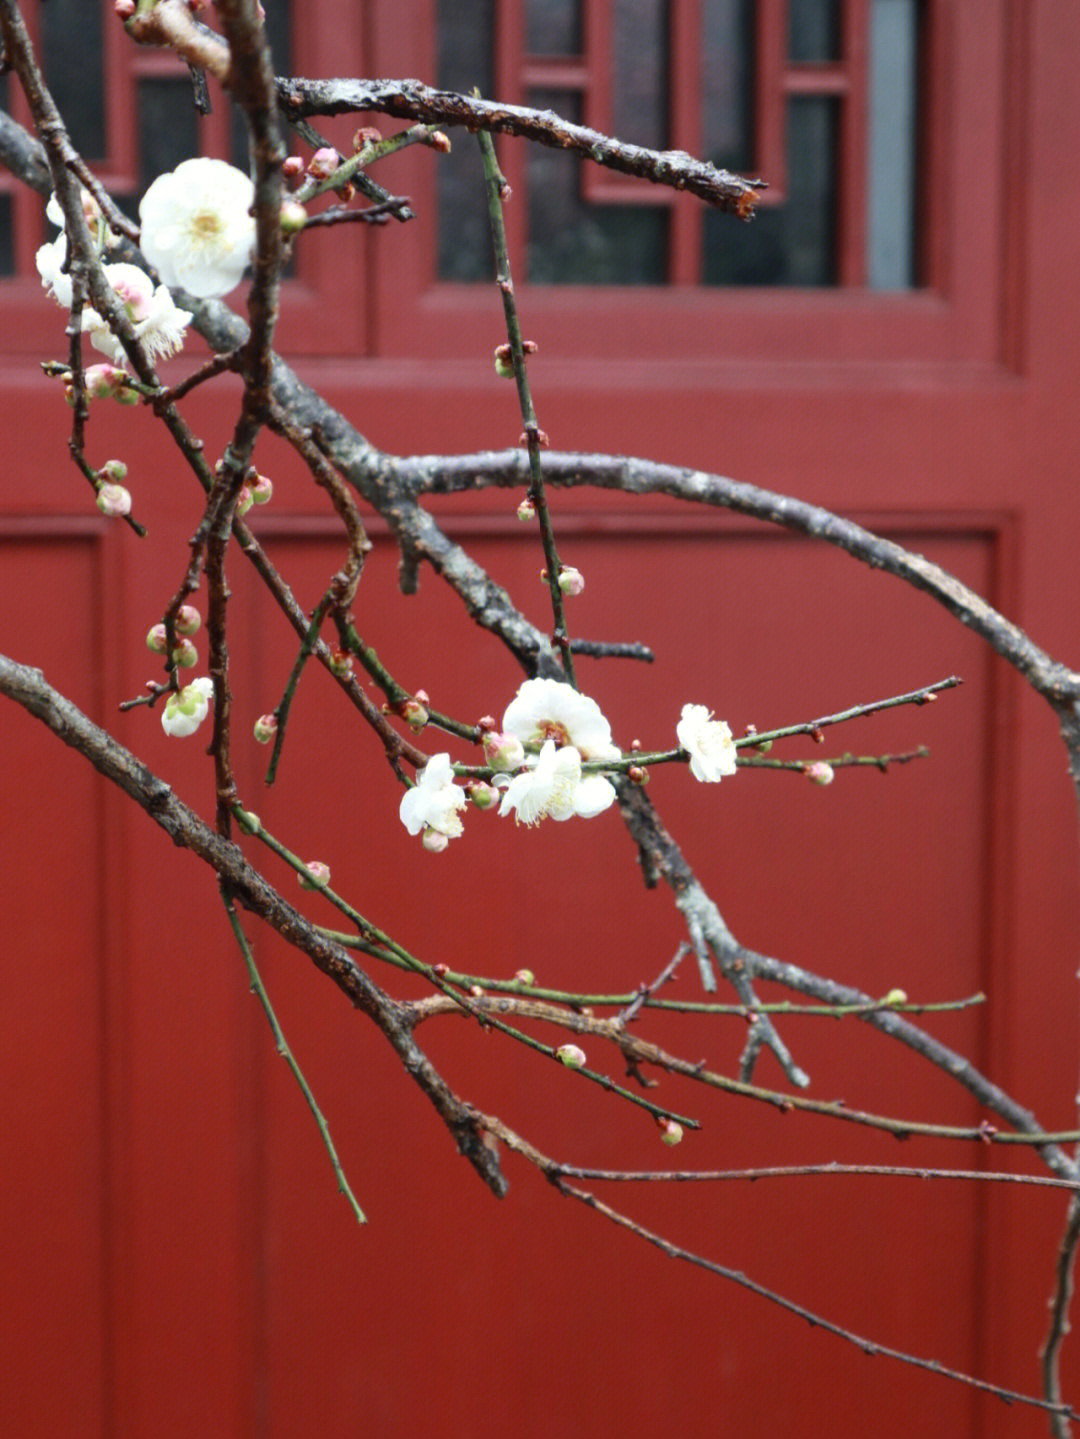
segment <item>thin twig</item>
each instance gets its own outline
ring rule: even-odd
[[[313,1115],[336,1176],[339,1189],[351,1207],[359,1223],[364,1224],[368,1221],[351,1188],[331,1137],[328,1125],[309,1085],[285,1038],[256,965],[252,949],[243,931],[231,896],[227,888],[222,887],[222,897],[228,918],[247,968],[252,990],[256,995],[264,1011],[273,1034],[277,1051],[285,1060],[296,1080]]]

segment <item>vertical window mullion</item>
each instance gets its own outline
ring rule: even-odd
[[[521,0],[500,0],[495,9],[494,66],[495,96],[512,104],[526,104],[522,75],[522,61],[526,47],[526,32],[524,6]],[[528,146],[505,139],[495,142],[500,166],[514,198],[502,209],[509,253],[514,273],[519,282],[527,279],[528,218],[527,171]],[[476,145],[474,138],[462,132],[467,142]]]
[[[866,282],[867,168],[867,149],[868,99],[867,80],[869,49],[866,0],[844,0],[842,15],[842,56],[847,78],[846,92],[840,101],[840,123],[837,186],[838,203],[837,226],[836,282],[842,286],[861,286]]]
[[[686,0],[670,7],[668,92],[670,96],[669,128],[671,146],[697,156],[702,152],[700,39],[702,22],[700,0]],[[670,283],[690,285],[700,283],[702,268],[702,231],[700,203],[680,195],[672,208],[669,235],[668,278]]]

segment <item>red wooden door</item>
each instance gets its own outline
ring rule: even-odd
[[[14,1435],[413,1435],[823,1432],[907,1436],[932,1413],[941,1434],[1041,1435],[1043,1417],[860,1352],[573,1206],[511,1157],[504,1203],[483,1190],[391,1053],[307,963],[255,929],[257,954],[284,1028],[319,1098],[370,1224],[359,1232],[337,1192],[304,1103],[273,1049],[206,874],[25,716],[5,709],[8,931],[3,1043],[4,1429]],[[882,994],[897,985],[919,1000],[986,992],[988,1004],[925,1022],[1056,1128],[1075,1121],[1076,823],[1052,719],[1006,666],[929,601],[829,550],[714,512],[578,489],[551,499],[564,550],[589,581],[571,616],[579,634],[649,643],[656,665],[581,661],[581,686],[599,700],[619,740],[669,743],[681,703],[705,702],[739,727],[792,721],[959,673],[966,684],[934,706],[878,718],[840,743],[876,752],[930,745],[930,763],[843,775],[826,791],[791,775],[743,773],[714,790],[657,769],[649,792],[734,931],[746,945]],[[1059,5],[928,5],[919,287],[886,295],[857,284],[776,290],[689,285],[685,272],[705,263],[682,197],[667,220],[673,283],[639,287],[521,286],[541,422],[558,448],[645,454],[812,498],[939,560],[1068,661],[1077,637],[1066,585],[1075,534],[1076,223],[1076,35]],[[498,976],[529,966],[544,984],[624,990],[656,975],[683,935],[667,893],[645,890],[618,817],[528,831],[479,815],[444,856],[427,856],[402,831],[386,769],[315,674],[298,699],[281,779],[263,792],[261,749],[237,755],[246,798],[297,853],[330,863],[336,888],[423,958]],[[641,1222],[866,1336],[1033,1393],[1063,1202],[1060,1193],[866,1178],[602,1193]],[[32,281],[9,280],[8,301],[37,328],[11,333],[3,376],[6,453],[0,649],[37,664],[206,814],[213,801],[202,749],[173,744],[143,712],[114,712],[148,677],[142,638],[174,586],[200,505],[143,415],[94,413],[96,443],[125,456],[153,519],[142,544],[91,517],[62,456],[60,404],[20,342],[63,342]],[[290,298],[311,320],[284,340],[300,370],[386,451],[421,453],[513,444],[519,429],[512,394],[490,372],[500,321],[493,288],[438,279],[432,157],[406,151],[392,184],[415,198],[419,220],[304,259]],[[443,1018],[417,1033],[454,1088],[568,1162],[656,1168],[668,1159],[650,1122],[499,1039]],[[358,626],[395,673],[452,714],[500,713],[521,677],[428,574],[410,599],[395,590],[396,551],[378,522],[356,609]],[[706,1122],[675,1154],[695,1169],[833,1160],[1033,1168],[1022,1155],[892,1141],[663,1081],[662,1095]],[[913,1119],[976,1123],[981,1111],[937,1072],[867,1031],[820,1020],[791,1021],[785,1032],[818,1095]],[[306,19],[297,70],[435,76],[434,7],[404,2]],[[341,547],[285,448],[267,439],[258,454],[277,491],[258,529],[304,605],[315,604]],[[540,561],[506,491],[432,502],[438,518],[543,625]],[[232,568],[238,732],[278,700],[296,646],[237,559]],[[745,1034],[741,1020],[649,1021],[657,1039],[733,1073]],[[213,444],[225,436],[225,413],[207,389],[185,411]],[[505,7],[499,78],[511,85],[515,7]],[[355,289],[324,325],[326,285],[344,272]],[[688,968],[677,992],[698,997]]]

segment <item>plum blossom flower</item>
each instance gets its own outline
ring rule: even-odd
[[[125,308],[137,338],[141,341],[151,359],[173,354],[184,344],[184,332],[192,317],[191,313],[177,308],[165,284],[155,287],[149,276],[136,266],[122,262],[103,266],[104,275]],[[36,256],[36,263],[44,287],[57,302],[70,308],[73,300],[72,280],[63,270],[66,254],[66,236],[61,234],[55,240],[40,247]],[[111,332],[105,319],[92,307],[86,305],[80,314],[83,332],[89,332],[92,344],[118,366],[125,362],[125,353],[120,342]]]
[[[683,706],[676,732],[680,745],[690,755],[690,770],[694,777],[701,782],[719,782],[723,777],[736,773],[736,750],[731,730],[725,722],[714,720],[709,710],[704,705],[688,704]]]
[[[175,737],[187,737],[195,733],[208,714],[210,700],[213,694],[213,681],[207,676],[195,680],[181,691],[171,694],[162,713],[162,725],[166,734]]]
[[[399,809],[400,818],[411,836],[431,829],[447,838],[459,837],[464,830],[459,811],[465,807],[467,800],[464,790],[455,784],[452,765],[448,753],[441,753],[431,757],[425,767],[417,773],[417,783],[403,795]]]
[[[576,690],[568,684],[547,678],[537,678],[524,681],[504,714],[502,729],[507,734],[517,736],[526,747],[539,747],[550,739],[559,745],[574,747],[583,761],[613,761],[621,758],[621,752],[612,742],[610,725],[594,700]]]
[[[562,822],[574,816],[593,817],[609,807],[616,797],[614,787],[601,775],[581,776],[581,753],[570,744],[557,749],[553,740],[547,739],[534,763],[511,780],[503,796],[499,811],[501,817],[513,812],[517,821],[532,825],[548,817]]]
[[[173,171],[154,179],[140,203],[141,249],[168,287],[183,287],[200,298],[222,296],[238,286],[255,245],[255,222],[250,212],[254,197],[254,185],[246,174],[223,161],[197,157],[183,162]]]
[[[176,307],[165,284],[155,286],[149,276],[137,266],[123,263],[104,266],[105,277],[124,305],[136,335],[151,360],[159,356],[169,357],[184,345],[184,332],[192,317],[191,313]],[[93,310],[83,312],[83,329],[89,331],[92,345],[119,365],[125,361],[125,352],[119,340],[110,330],[105,320]]]

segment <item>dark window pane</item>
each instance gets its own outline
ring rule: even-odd
[[[443,280],[474,281],[491,279],[494,267],[483,175],[476,140],[463,128],[451,129],[452,152],[446,156],[432,154],[430,161],[436,165],[438,205],[438,274]],[[493,92],[492,38],[494,31],[493,0],[440,0],[438,7],[438,57],[437,82],[440,87],[467,93],[475,86],[486,96]]]
[[[11,195],[6,194],[0,194],[0,275],[9,276],[14,273],[14,266]]]
[[[82,155],[89,159],[102,158],[107,150],[105,130],[102,19],[102,5],[81,0],[50,0],[39,11],[42,30],[42,51],[46,78],[57,105],[64,117],[73,142]]]
[[[761,206],[753,222],[743,223],[715,211],[706,211],[704,273],[706,283],[737,285],[784,285],[815,287],[836,284],[835,260],[837,101],[819,97],[794,97],[788,104],[788,198],[782,206]]]
[[[666,207],[591,205],[581,199],[580,160],[561,151],[535,146],[528,156],[529,227],[528,278],[533,283],[621,284],[660,284],[665,282],[668,216]],[[579,120],[579,97],[574,94],[536,91],[528,96],[530,106],[552,109],[570,121]]]
[[[581,7],[577,0],[526,0],[526,49],[530,55],[578,55],[581,51]]]
[[[613,131],[621,140],[653,148],[663,148],[667,146],[668,87],[667,0],[616,0],[613,8],[612,101]]]
[[[838,0],[789,0],[789,57],[792,62],[827,62],[840,59],[840,8]]]
[[[144,191],[154,178],[175,168],[182,161],[198,155],[197,118],[192,99],[192,84],[186,72],[174,79],[143,79],[139,81],[137,98],[140,121],[141,157],[140,190]]]
[[[753,80],[754,76],[753,7],[749,0],[703,0],[701,42],[702,133],[704,157],[720,167],[745,172],[753,166]]]
[[[289,18],[290,0],[263,0],[265,11],[265,25],[271,52],[271,62],[275,75],[283,76],[291,75],[290,32]],[[246,171],[250,169],[247,133],[242,111],[236,104],[231,102],[231,160],[234,165]],[[221,90],[215,87],[215,93],[220,96]]]

